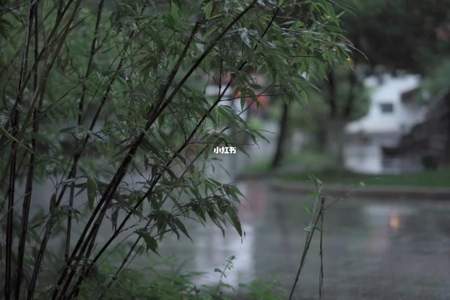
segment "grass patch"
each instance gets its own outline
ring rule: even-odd
[[[317,170],[332,169],[335,165],[332,159],[325,155],[318,152],[308,151],[304,151],[304,152],[297,154],[288,155],[282,162],[280,167],[276,170],[272,170],[271,165],[271,159],[265,159],[259,160],[251,164],[245,168],[241,175],[258,175],[271,173],[277,175],[275,174],[292,173],[298,173],[300,169],[303,170]]]
[[[354,186],[391,187],[418,187],[441,188],[450,188],[450,168],[445,168],[414,173],[410,173],[395,175],[374,175],[360,174],[349,171],[338,169],[332,158],[324,153],[312,150],[306,150],[297,154],[287,156],[283,161],[280,167],[276,171],[271,170],[270,160],[261,160],[245,168],[244,175],[272,174],[275,178],[287,181],[306,183],[313,183],[313,178],[319,179],[325,184],[334,184]]]
[[[281,288],[278,282],[270,282],[259,280],[255,280],[247,284],[240,284],[234,287],[226,283],[227,274],[232,271],[234,256],[227,259],[223,267],[214,269],[218,282],[206,285],[197,284],[196,279],[203,273],[185,271],[183,265],[179,265],[174,257],[161,256],[162,261],[151,262],[148,266],[144,263],[124,268],[112,285],[108,285],[117,266],[113,259],[123,251],[119,249],[110,253],[110,260],[100,266],[83,284],[78,298],[82,300],[98,299],[103,296],[105,300],[139,299],[144,300],[236,300],[240,299],[253,300],[279,300],[286,299],[286,291]]]
[[[245,168],[245,169],[242,173],[242,175],[258,175],[265,174],[269,172],[270,172],[270,161],[266,160],[261,160],[252,164]]]

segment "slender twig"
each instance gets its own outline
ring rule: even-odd
[[[319,247],[320,265],[319,286],[319,300],[322,299],[323,293],[324,274],[323,249],[323,245],[324,225],[324,198],[321,198],[321,208],[322,212],[320,216],[320,242]]]
[[[320,195],[320,189],[318,193],[318,198],[316,202],[316,208],[314,211],[313,217],[308,227],[307,228],[307,232],[305,240],[305,244],[302,252],[300,261],[298,269],[296,273],[295,279],[289,295],[289,300],[292,300],[294,295],[295,290],[298,285],[301,273],[303,269],[310,246],[315,232],[324,212],[324,208],[323,204],[325,199]]]

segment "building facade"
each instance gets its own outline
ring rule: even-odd
[[[344,163],[347,169],[357,172],[369,174],[390,173],[397,173],[409,168],[412,169],[416,166],[406,166],[404,161],[395,160],[388,154],[388,150],[397,146],[403,136],[410,132],[413,127],[424,120],[426,109],[414,96],[420,82],[420,77],[416,75],[403,75],[395,76],[388,74],[380,76],[373,76],[366,79],[365,84],[370,93],[370,104],[368,113],[363,118],[349,123],[345,129],[346,140],[344,150]]]

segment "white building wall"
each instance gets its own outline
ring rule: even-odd
[[[368,114],[359,120],[349,123],[347,127],[347,132],[350,133],[364,132],[369,134],[376,133],[384,133],[389,132],[400,133],[402,129],[407,130],[414,125],[423,119],[425,111],[403,103],[401,99],[402,94],[415,88],[419,85],[420,77],[415,75],[406,75],[397,77],[393,77],[389,75],[384,75],[379,79],[376,77],[370,77],[365,81],[365,85],[370,89],[371,99]],[[381,109],[382,104],[392,104],[393,108],[393,113],[383,113]]]
[[[349,145],[345,147],[344,151],[345,161],[345,167],[350,170],[357,172],[371,174],[376,174],[382,172],[382,155],[380,147],[375,143],[372,142],[366,143],[355,141],[351,141]]]
[[[417,88],[420,82],[420,77],[416,75],[406,75],[394,77],[386,74],[380,77],[370,77],[366,79],[365,84],[370,90],[370,101],[368,114],[362,118],[350,123],[346,127],[346,134],[348,138],[344,151],[344,162],[346,167],[351,170],[357,172],[376,174],[384,172],[382,147],[394,147],[399,141],[402,135],[407,133],[414,125],[422,121],[425,115],[425,109],[414,102],[410,103],[405,103],[402,99],[402,94]]]

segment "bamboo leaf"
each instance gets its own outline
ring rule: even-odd
[[[136,232],[138,233],[138,235],[143,238],[146,245],[147,252],[149,250],[150,250],[156,254],[158,254],[159,256],[158,249],[158,244],[157,240],[150,235],[150,233],[144,230],[140,230]]]
[[[1,125],[0,128],[0,132],[8,139],[12,142],[18,143],[17,144],[25,149],[31,153],[33,153],[33,151],[28,147],[18,140],[13,136],[4,128]]]
[[[227,213],[233,226],[241,237],[242,237],[243,233],[241,224],[236,212],[235,208],[231,207],[229,207],[227,211]]]
[[[93,209],[95,204],[95,200],[97,192],[98,186],[97,188],[97,184],[95,180],[91,178],[88,178],[87,183],[87,189],[88,205],[90,209]]]
[[[185,226],[178,218],[174,218],[174,220],[173,220],[176,226],[180,229],[183,234],[191,240],[192,240],[192,239],[187,230]]]

